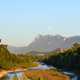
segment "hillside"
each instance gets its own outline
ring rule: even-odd
[[[50,35],[40,35],[34,39],[35,40],[31,42],[28,46],[24,47],[18,47],[8,46],[9,51],[15,53],[24,53],[34,51],[43,52],[47,52],[52,51],[58,48],[70,48],[71,47],[73,43],[78,42],[80,42],[80,36],[66,37],[64,37],[60,35],[54,35],[56,36]]]

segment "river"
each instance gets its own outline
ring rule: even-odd
[[[29,79],[25,76],[24,77],[24,72],[20,71],[22,72],[16,72],[8,73],[6,78],[3,80],[31,80]],[[43,64],[42,63],[37,67],[32,67],[27,70],[43,70],[52,68],[52,66],[47,66],[49,65]],[[80,80],[80,79],[75,73],[66,71],[63,71],[62,73],[70,77],[71,80]],[[53,66],[53,68],[54,68],[54,67]],[[17,79],[14,79],[15,78]]]

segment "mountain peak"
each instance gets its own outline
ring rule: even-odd
[[[80,36],[76,37],[78,36],[68,37],[64,37],[60,35],[49,35],[51,34],[45,35],[40,35],[42,34],[38,35],[38,37],[34,38],[36,39],[31,42],[33,43],[30,43],[27,47],[15,48],[10,48],[9,46],[9,50],[12,51],[19,52],[23,53],[33,51],[46,52],[52,51],[58,48],[67,48],[71,47],[73,43],[78,42],[80,42]]]

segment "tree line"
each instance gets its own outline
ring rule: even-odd
[[[79,72],[80,74],[80,44],[76,43],[74,43],[72,47],[62,52],[53,52],[48,54],[48,58],[46,58],[42,61],[49,65],[52,65],[60,69],[71,70],[72,71]]]

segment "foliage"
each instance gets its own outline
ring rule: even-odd
[[[26,67],[26,68],[30,66],[37,66],[37,64],[33,64],[34,61],[36,61],[36,57],[33,56],[29,54],[28,55],[24,54],[26,55],[17,55],[13,54],[8,51],[7,47],[4,46],[6,45],[0,45],[0,68],[5,69],[9,69],[13,67]]]
[[[44,62],[49,65],[52,65],[56,67],[61,69],[65,69],[73,71],[80,71],[80,44],[76,43],[74,44],[72,44],[74,45],[70,48],[64,51],[65,52],[60,52],[56,55],[55,56],[53,52],[52,53],[53,55],[49,56],[49,57],[44,59],[43,62]]]

